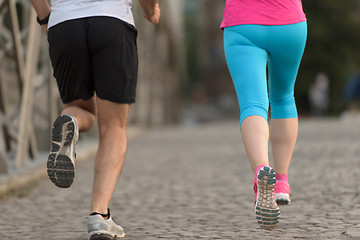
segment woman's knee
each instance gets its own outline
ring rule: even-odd
[[[253,105],[248,105],[245,107],[241,107],[240,110],[240,125],[242,124],[243,120],[250,116],[254,116],[254,115],[263,117],[266,121],[268,118],[268,105],[264,104],[251,104]]]
[[[294,96],[290,96],[288,97],[276,99],[274,98],[270,98],[271,113],[271,117],[274,119],[289,118],[296,118],[298,117],[296,105]]]

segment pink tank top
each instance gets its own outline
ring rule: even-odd
[[[270,25],[284,25],[297,23],[301,22],[306,21],[306,17],[303,11],[301,0],[226,0],[225,8],[221,28],[237,25],[247,24]]]

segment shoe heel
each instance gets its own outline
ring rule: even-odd
[[[75,176],[74,165],[70,158],[65,155],[58,155],[56,158],[56,154],[50,154],[48,160],[47,165],[47,169],[48,175],[51,181],[57,186],[61,188],[69,188],[72,184]]]

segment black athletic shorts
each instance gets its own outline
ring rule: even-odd
[[[136,41],[137,35],[137,30],[131,25],[116,18],[102,17],[91,17],[65,21],[50,28],[48,34],[49,49],[50,57],[62,101],[66,103],[79,99],[88,100],[96,93],[99,98],[118,103],[134,103],[135,101],[138,65],[138,58]]]

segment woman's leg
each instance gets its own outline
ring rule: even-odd
[[[276,35],[276,40],[279,44],[273,44],[269,49],[270,54],[269,61],[269,91],[271,111],[270,136],[274,162],[274,169],[278,175],[287,175],[290,162],[294,149],[297,137],[298,127],[297,111],[294,98],[294,88],[298,70],[305,47],[307,31],[306,22],[301,23],[281,26],[272,26]]]
[[[289,118],[287,119],[271,119],[270,130],[271,141],[273,160],[274,158],[274,169],[277,174],[283,174],[288,175],[288,169],[295,145],[297,137],[298,127],[298,118]]]
[[[241,132],[245,148],[252,168],[254,172],[258,166],[264,165],[269,167],[268,152],[269,132],[268,123],[263,117],[254,115],[249,117],[248,117],[242,122],[241,127]]]
[[[239,102],[240,112],[240,118],[241,132],[245,148],[251,165],[254,171],[259,165],[269,165],[268,156],[268,148],[269,130],[267,121],[269,104],[267,90],[266,69],[268,54],[265,50],[257,46],[245,36],[242,34],[244,30],[247,31],[252,27],[240,26],[226,28],[224,34],[224,44],[226,61],[232,78]]]
[[[268,56],[268,52],[256,44],[253,38],[252,40],[248,39],[258,32],[253,26],[245,26],[243,25],[225,29],[224,38],[225,54],[230,73],[232,77],[239,102],[240,110],[240,119],[241,131],[245,148],[251,165],[255,173],[254,183],[255,203],[255,214],[258,222],[262,228],[269,229],[276,227],[279,221],[280,211],[274,199],[275,174],[274,170],[269,167],[268,153],[269,128],[267,123],[268,111],[268,100],[266,74],[266,67]]]

